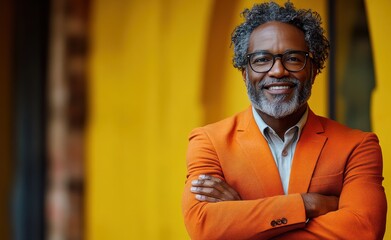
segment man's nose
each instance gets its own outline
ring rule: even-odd
[[[271,77],[277,78],[281,78],[284,77],[289,76],[289,71],[285,69],[280,58],[277,58],[274,63],[273,67],[269,70],[268,75]]]

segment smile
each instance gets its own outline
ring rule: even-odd
[[[279,90],[288,89],[291,87],[287,86],[272,86],[267,89],[272,90]]]
[[[297,85],[296,84],[287,82],[282,83],[282,82],[280,83],[274,83],[265,85],[263,88],[269,90],[285,90],[293,88]]]

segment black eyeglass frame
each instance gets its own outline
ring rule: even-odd
[[[305,67],[307,63],[307,61],[308,57],[311,61],[313,59],[312,55],[310,52],[306,51],[297,50],[293,50],[291,51],[287,51],[282,54],[273,54],[269,52],[265,51],[257,51],[246,55],[248,65],[250,65],[250,67],[254,72],[259,73],[265,73],[270,71],[273,67],[275,63],[276,59],[276,58],[280,58],[281,62],[281,63],[286,70],[290,72],[297,72],[302,71]],[[273,58],[273,62],[270,68],[266,71],[255,71],[250,61],[251,56],[252,56],[260,53],[265,53],[270,54]],[[296,53],[303,53],[305,56],[305,61],[303,65],[303,67],[298,70],[292,70],[294,71],[287,69],[287,68],[282,60],[283,56],[287,54],[293,54]]]

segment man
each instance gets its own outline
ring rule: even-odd
[[[187,158],[188,172],[183,198],[183,211],[186,227],[192,239],[329,239],[382,239],[385,229],[386,211],[387,205],[382,180],[382,156],[376,135],[348,128],[328,119],[315,115],[309,108],[307,104],[316,75],[320,72],[328,55],[329,44],[320,25],[320,15],[309,10],[296,10],[291,2],[282,7],[270,1],[244,10],[245,21],[235,29],[232,38],[234,49],[233,63],[242,73],[252,105],[246,110],[228,119],[193,130],[191,134]]]

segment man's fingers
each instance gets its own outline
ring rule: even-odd
[[[191,187],[191,192],[197,194],[210,198],[212,198],[217,199],[221,201],[225,201],[234,200],[234,198],[231,194],[226,192],[224,193],[223,193],[219,191],[214,188],[202,187]]]
[[[228,199],[235,200],[239,200],[241,199],[238,193],[232,188],[224,181],[219,178],[214,177],[209,175],[203,174],[199,176],[200,181],[201,180],[210,180],[214,182],[215,183],[212,183],[208,182],[207,185],[208,183],[210,187],[215,187],[225,195]],[[216,185],[218,186],[213,186]]]
[[[196,194],[195,197],[197,200],[205,202],[220,202],[221,200],[216,198],[210,197],[203,195]]]
[[[224,190],[224,189],[220,182],[219,182],[212,180],[197,179],[192,181],[192,185],[195,186],[207,187],[216,188],[220,190]]]
[[[204,196],[208,197],[225,201],[232,200],[239,200],[241,199],[238,193],[226,183],[222,180],[218,178],[209,175],[201,174],[198,179],[192,181],[192,186],[191,190],[193,193],[197,193],[201,195],[206,195]],[[203,200],[206,201],[208,200]]]
[[[195,180],[192,181],[192,186],[195,187],[200,187],[211,188],[216,189],[215,194],[213,197],[220,197],[227,194],[227,190],[225,189],[221,183],[223,182],[222,180],[210,176],[202,177],[204,175],[201,175],[199,179]]]
[[[191,187],[191,192],[204,195],[211,197],[217,198],[221,198],[223,194],[219,191],[214,188],[204,187]]]
[[[241,199],[238,193],[225,182],[223,180],[222,183],[221,183],[224,188],[224,190],[225,188],[227,192],[228,191],[231,196],[236,200],[240,200]]]

